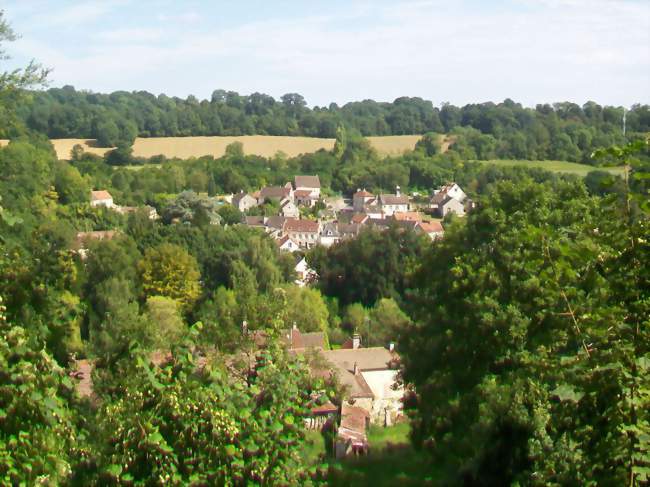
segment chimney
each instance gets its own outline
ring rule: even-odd
[[[389,350],[390,352],[394,352],[395,346],[394,342],[390,342],[389,345]]]
[[[352,339],[352,347],[353,349],[357,349],[360,347],[361,343],[361,337],[358,333],[354,333]]]
[[[399,185],[397,185],[396,188],[396,196],[400,196],[401,194],[401,189]]]
[[[242,334],[245,335],[248,333],[248,325],[246,320],[244,320],[243,319],[241,328],[242,330]]]
[[[359,374],[359,370],[357,362],[355,360],[353,368],[353,373],[355,376]]]

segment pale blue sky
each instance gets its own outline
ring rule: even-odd
[[[70,85],[94,91],[141,90],[172,95],[208,97],[214,89],[221,88],[246,94],[258,91],[278,97],[287,92],[300,92],[312,106],[370,98],[388,102],[399,96],[420,96],[439,104],[445,100],[456,104],[502,100],[509,97],[526,105],[567,100],[582,103],[591,99],[603,104],[626,105],[650,102],[650,0],[446,0],[313,1],[122,0],[2,0],[0,6],[22,39],[6,47],[12,58],[8,66],[19,66],[32,58],[53,69],[50,86]]]

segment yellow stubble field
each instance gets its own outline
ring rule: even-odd
[[[169,158],[177,157],[183,159],[208,155],[219,157],[223,155],[227,146],[234,142],[241,142],[245,153],[251,155],[270,157],[281,151],[291,158],[301,154],[316,152],[321,149],[332,150],[336,139],[330,139],[307,137],[269,136],[248,136],[163,137],[137,138],[133,146],[133,154],[137,157],[149,157],[161,154]],[[417,135],[368,137],[371,144],[381,155],[399,155],[408,150],[412,150],[421,136]],[[74,145],[79,144],[83,146],[84,150],[101,156],[110,149],[97,147],[93,139],[52,139],[51,141],[60,159],[69,159],[71,151]],[[0,145],[6,145],[7,141],[0,141]]]

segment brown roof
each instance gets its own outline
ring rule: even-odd
[[[365,443],[367,442],[366,433],[366,427],[367,419],[369,416],[368,412],[359,407],[351,406],[345,403],[343,403],[341,411],[341,422],[338,432],[338,436],[346,440]]]
[[[267,218],[266,222],[266,226],[278,230],[282,230],[286,222],[295,218],[290,218],[279,215],[275,215]]]
[[[104,190],[98,190],[96,191],[91,191],[91,201],[103,200],[108,199],[112,199],[112,197],[108,191]]]
[[[308,190],[304,189],[306,190],[298,190],[294,191],[294,196],[297,198],[305,198],[310,197],[311,193],[312,195],[312,190]]]
[[[360,214],[355,214],[351,219],[351,223],[357,224],[361,224],[363,223],[369,218],[367,214],[363,213],[358,213]]]
[[[284,230],[288,232],[300,232],[305,233],[309,232],[314,233],[319,233],[319,223],[316,221],[304,219],[292,219],[286,221],[284,226]]]
[[[245,219],[245,224],[251,226],[263,226],[264,224],[264,217],[262,216],[246,216]]]
[[[373,370],[387,370],[391,368],[396,357],[393,353],[382,347],[374,347],[370,348],[345,349],[333,350],[325,350],[321,352],[324,358],[331,364],[333,369],[337,374],[342,385],[349,387],[351,397],[356,398],[367,397],[371,398],[374,396],[370,388],[361,374],[354,374],[354,366],[356,362],[358,372]]]
[[[290,189],[285,187],[275,186],[271,186],[269,187],[265,187],[261,189],[260,194],[260,198],[266,199],[267,198],[275,198],[282,199],[290,194]]]
[[[354,193],[353,197],[371,197],[375,196],[364,189],[362,190],[360,190],[355,193]]]
[[[233,196],[232,200],[232,204],[235,205],[237,205],[244,197],[248,196],[252,198],[254,198],[248,194],[249,193],[241,192]]]
[[[316,348],[325,349],[325,336],[323,332],[312,332],[310,333],[302,333],[302,342],[304,348]]]
[[[415,221],[422,222],[422,214],[418,212],[396,212],[393,214],[393,218],[398,221]]]
[[[408,196],[404,195],[386,194],[382,194],[380,197],[381,203],[385,205],[404,205],[409,203]]]
[[[429,221],[427,222],[422,222],[419,224],[419,228],[420,228],[427,233],[442,232],[444,231],[443,227],[441,223],[437,221]]]
[[[303,176],[295,176],[294,180],[296,188],[302,187],[313,188],[320,188],[321,184],[318,175],[314,176],[313,175],[309,176],[301,175]]]

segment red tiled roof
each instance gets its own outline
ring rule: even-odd
[[[265,187],[261,189],[260,194],[260,198],[284,198],[290,194],[290,189],[285,187],[276,186],[274,187]]]
[[[354,215],[351,220],[351,223],[360,224],[361,224],[367,220],[369,216],[363,213],[359,213],[359,214]]]
[[[310,190],[297,190],[295,191],[294,192],[294,196],[297,198],[305,198],[309,197],[312,193],[312,191]]]
[[[364,189],[365,190],[356,191],[358,192],[354,193],[353,197],[371,197],[375,196],[373,194],[368,192]]]

